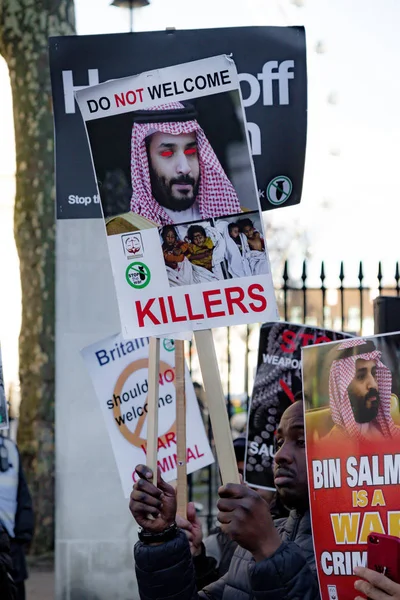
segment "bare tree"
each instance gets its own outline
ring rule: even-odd
[[[16,194],[14,220],[14,233],[20,261],[20,272],[22,291],[22,323],[19,342],[21,401],[18,441],[27,478],[33,497],[36,516],[36,533],[32,550],[38,554],[52,549],[54,540],[54,347],[55,295],[55,214],[53,120],[48,55],[48,36],[75,33],[74,9],[73,0],[0,0],[0,53],[7,62],[12,89],[16,152]]]

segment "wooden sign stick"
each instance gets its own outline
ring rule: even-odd
[[[176,388],[176,428],[177,450],[177,514],[186,519],[187,517],[187,461],[186,456],[187,452],[186,445],[186,405],[185,382],[185,371],[184,344],[184,340],[175,340],[175,366]]]
[[[222,481],[225,486],[228,483],[240,483],[239,475],[234,450],[231,430],[226,407],[226,403],[223,391],[218,365],[213,338],[211,330],[203,330],[194,332],[196,345],[206,396],[215,443]]]
[[[148,386],[147,409],[147,458],[146,465],[153,470],[153,484],[157,486],[157,465],[158,443],[158,409],[159,387],[160,342],[160,338],[150,337],[149,346],[148,373]]]

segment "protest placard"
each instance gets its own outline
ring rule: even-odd
[[[111,127],[122,120],[132,136],[125,150],[131,158],[132,195],[129,212],[120,214],[114,204],[109,205],[104,188],[98,187],[107,230],[107,238],[120,312],[122,335],[127,338],[209,328],[278,318],[259,202],[249,149],[237,72],[233,61],[224,55],[112,81],[79,91],[75,94],[86,126],[97,179],[100,164],[113,159],[114,152],[123,141],[115,134],[108,136]],[[212,147],[202,126],[202,114],[223,114],[227,111],[231,114],[231,125],[218,129],[218,147]],[[230,139],[233,126],[241,133],[233,148]],[[229,177],[222,166],[219,156],[224,153]],[[240,165],[233,159],[240,153]]]
[[[9,427],[8,408],[6,399],[4,382],[3,373],[2,359],[1,350],[1,344],[0,347],[0,430],[6,429]]]
[[[398,503],[398,492],[400,481],[400,417],[399,406],[400,384],[400,333],[341,341],[304,348],[302,352],[303,370],[303,390],[305,403],[306,443],[313,536],[322,600],[353,600],[355,596],[353,568],[368,565],[367,539],[370,532],[385,533],[400,537],[400,513]]]
[[[274,209],[299,203],[301,198],[305,155],[307,120],[307,78],[305,33],[302,27],[229,27],[220,29],[182,30],[146,32],[137,32],[133,35],[125,34],[52,37],[49,41],[54,113],[55,117],[57,219],[101,218],[99,199],[94,178],[90,169],[90,156],[84,127],[75,103],[74,92],[86,86],[180,63],[222,54],[232,54],[239,72],[262,210]],[[130,161],[123,144],[115,150],[113,163],[104,164],[101,179],[102,184],[119,204],[122,212],[128,212],[131,194]],[[212,112],[208,115],[208,137],[213,148],[215,141],[214,134],[222,124],[230,121],[231,115],[227,112],[217,115]],[[129,132],[122,127],[119,133],[114,124],[109,133],[130,137]],[[234,126],[231,131],[233,142],[238,135]]]
[[[135,477],[134,470],[137,464],[146,464],[147,432],[147,398],[149,386],[148,368],[149,338],[124,341],[119,334],[89,346],[82,350],[82,355],[94,386],[106,424],[120,476],[125,497],[129,497]],[[177,476],[176,459],[177,461],[175,356],[174,341],[165,338],[160,345],[159,395],[158,404],[158,464],[166,481],[175,480]],[[187,472],[191,473],[212,463],[214,459],[210,447],[189,373],[186,367],[185,387],[186,399],[186,416]]]
[[[268,489],[275,490],[272,468],[274,453],[274,433],[282,414],[295,400],[302,397],[301,362],[301,349],[305,346],[343,339],[349,335],[326,329],[284,322],[266,323],[261,327],[260,333],[257,370],[249,410],[245,467],[245,479],[248,484]]]

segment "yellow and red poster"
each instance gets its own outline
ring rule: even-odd
[[[368,565],[367,537],[372,532],[385,533],[400,537],[400,509],[398,496],[400,480],[400,414],[399,407],[400,385],[400,333],[364,338],[359,338],[307,347],[302,350],[303,372],[303,391],[305,403],[306,441],[310,499],[314,544],[322,600],[353,600],[355,596],[353,568]]]

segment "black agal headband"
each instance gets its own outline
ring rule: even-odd
[[[193,106],[189,105],[182,108],[161,110],[156,109],[154,110],[144,110],[133,112],[133,122],[142,124],[147,123],[183,122],[190,121],[197,119],[197,112]]]
[[[354,356],[358,356],[358,355],[370,353],[376,351],[375,344],[370,340],[369,340],[362,344],[343,349],[339,349],[337,359],[342,359]]]

